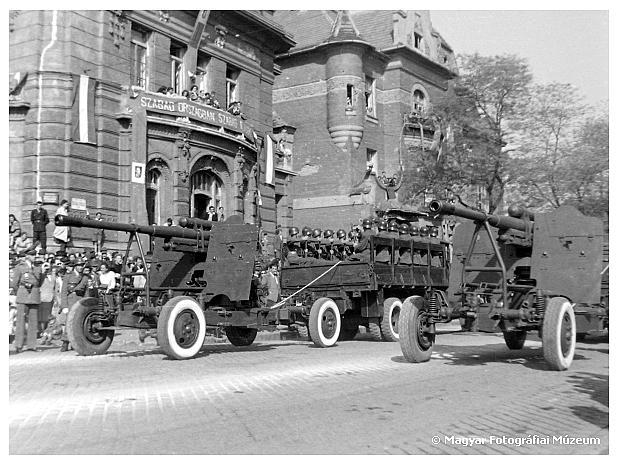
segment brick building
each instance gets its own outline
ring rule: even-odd
[[[294,143],[293,170],[299,174],[294,180],[294,223],[298,226],[345,227],[372,213],[375,207],[396,196],[403,168],[413,168],[415,150],[434,150],[440,135],[431,117],[431,101],[449,90],[449,81],[456,75],[453,51],[431,24],[429,11],[330,11],[278,11],[273,15],[275,20],[294,35],[296,46],[276,56],[276,63],[281,69],[281,74],[277,76],[273,93],[273,108],[279,116],[297,128]]]
[[[10,11],[10,94],[9,98],[10,186],[10,209],[29,231],[29,212],[37,198],[42,198],[51,218],[61,199],[68,199],[76,210],[100,211],[106,219],[128,222],[163,224],[168,217],[203,216],[208,206],[223,207],[225,215],[241,214],[247,222],[261,220],[266,230],[274,230],[276,222],[286,224],[290,216],[289,188],[292,175],[287,162],[277,162],[274,178],[266,184],[265,140],[268,134],[279,140],[293,135],[294,127],[278,118],[273,135],[272,90],[277,67],[273,58],[295,45],[290,35],[274,21],[272,11],[172,11],[100,10],[78,11]],[[89,230],[74,230],[75,247],[88,246]],[[108,248],[121,247],[123,237],[109,232]],[[195,84],[202,96],[191,99],[180,95]]]

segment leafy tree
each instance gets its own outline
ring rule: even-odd
[[[408,200],[418,194],[420,188],[433,194],[443,195],[445,188],[457,194],[470,189],[471,184],[483,189],[490,213],[501,206],[506,186],[511,179],[509,172],[510,150],[505,148],[509,137],[508,122],[520,118],[521,103],[526,99],[531,78],[527,62],[523,59],[513,55],[485,57],[475,54],[459,56],[459,76],[454,85],[453,91],[434,104],[434,112],[438,119],[444,142],[441,151],[431,153],[423,152],[414,159],[416,167],[408,170],[405,181],[406,189],[405,196]],[[447,137],[447,132],[453,135]]]

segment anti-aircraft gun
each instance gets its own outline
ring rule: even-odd
[[[247,346],[253,342],[259,329],[275,330],[275,314],[267,309],[263,300],[263,288],[258,277],[260,269],[266,266],[260,248],[258,226],[243,223],[240,217],[232,216],[223,222],[214,222],[193,218],[181,218],[178,226],[151,226],[95,220],[66,216],[55,216],[56,226],[83,227],[125,232],[129,233],[124,262],[135,244],[142,260],[147,261],[144,247],[138,235],[149,235],[152,251],[151,262],[140,272],[129,272],[124,263],[120,277],[120,287],[109,296],[83,298],[70,308],[67,323],[68,337],[74,349],[81,355],[104,354],[110,347],[116,330],[128,328],[156,329],[158,342],[168,356],[178,359],[192,358],[202,347],[207,331],[224,330],[231,343],[237,346]],[[136,276],[144,276],[147,284],[142,288],[133,287],[125,281]]]
[[[414,362],[426,361],[430,358],[435,338],[435,324],[459,318],[481,331],[489,332],[502,331],[507,347],[515,350],[523,348],[528,331],[537,331],[542,340],[544,357],[550,368],[557,370],[566,370],[573,360],[577,333],[602,329],[607,314],[600,302],[602,259],[602,224],[600,220],[582,215],[578,210],[570,206],[563,206],[551,212],[533,214],[520,207],[510,207],[508,216],[499,216],[441,201],[433,200],[428,207],[437,215],[458,217],[468,219],[455,227],[449,298],[459,297],[459,302],[445,313],[424,306],[421,300],[406,300],[402,308],[399,327],[401,348],[407,360]]]

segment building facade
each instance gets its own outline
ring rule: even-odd
[[[315,11],[276,11],[273,18],[286,29],[293,32],[296,45],[275,58],[282,73],[276,77],[273,95],[273,107],[278,115],[297,128],[294,145],[293,170],[299,174],[294,180],[294,225],[337,229],[357,222],[360,218],[370,216],[375,208],[396,199],[404,168],[413,168],[415,152],[436,150],[442,136],[431,114],[431,101],[448,92],[450,80],[457,74],[453,51],[431,24],[429,11]]]
[[[106,220],[164,225],[167,219],[188,216],[204,217],[210,205],[228,216],[239,213],[246,222],[260,222],[266,230],[274,230],[277,222],[285,224],[291,219],[291,172],[289,158],[274,162],[274,172],[268,177],[265,143],[269,136],[277,141],[275,152],[281,154],[294,127],[278,119],[273,123],[272,91],[277,69],[273,57],[288,51],[295,41],[274,19],[272,11],[173,11],[99,10],[77,11],[48,10],[44,11],[10,11],[10,77],[9,116],[10,165],[9,208],[28,231],[30,210],[39,197],[52,217],[60,201],[67,198],[75,211],[101,212]],[[89,230],[74,230],[74,246],[88,246]],[[125,237],[109,232],[108,247],[121,247]]]

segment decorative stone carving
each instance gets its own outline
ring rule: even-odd
[[[159,19],[161,22],[168,23],[170,18],[169,11],[167,10],[159,10]]]
[[[185,158],[190,159],[191,155],[191,151],[190,138],[191,131],[187,129],[179,129],[178,134],[177,145],[182,154]]]
[[[111,36],[112,34],[114,45],[119,46],[120,44],[120,40],[124,40],[125,38],[126,20],[124,16],[123,10],[112,10],[111,13],[112,13],[110,18],[108,31]]]
[[[217,35],[215,38],[214,43],[217,47],[224,48],[226,43],[227,29],[227,28],[222,25],[218,24],[215,28]]]

